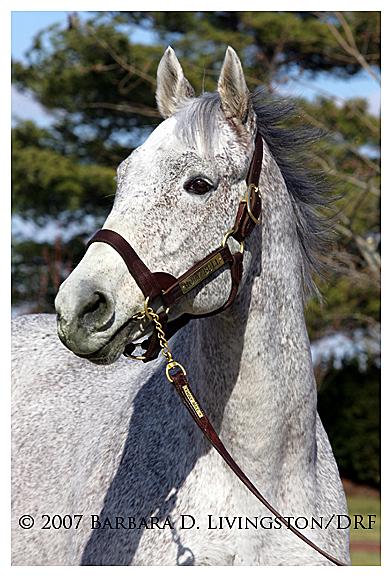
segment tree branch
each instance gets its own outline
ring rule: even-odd
[[[134,66],[125,61],[121,56],[117,54],[115,50],[104,40],[100,38],[98,34],[95,32],[94,28],[87,24],[86,23],[85,27],[89,34],[94,37],[98,44],[105,49],[116,62],[125,70],[129,73],[133,74],[138,76],[150,84],[155,87],[156,85],[156,79],[150,75],[143,71],[138,69]]]
[[[325,23],[340,46],[346,53],[353,57],[374,80],[380,84],[380,80],[359,50],[357,46],[351,29],[342,12],[333,12],[342,26],[346,36],[345,39],[336,26],[331,21],[325,21]],[[316,11],[315,13],[321,21],[323,18],[324,14]]]
[[[141,105],[137,104],[116,104],[108,102],[95,102],[91,103],[82,104],[80,108],[87,109],[101,108],[123,112],[139,114],[143,116],[155,118],[160,118],[159,112],[154,108]]]

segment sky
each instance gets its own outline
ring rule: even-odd
[[[12,12],[11,52],[12,58],[16,60],[24,60],[24,53],[28,50],[31,45],[33,37],[42,29],[57,22],[65,22],[67,17],[67,12],[62,11],[48,12],[41,11],[29,12],[15,12]],[[50,125],[52,118],[39,103],[34,100],[33,96],[18,92],[14,87],[12,90],[12,115],[21,119],[34,119],[39,125],[44,126]]]
[[[376,82],[366,73],[361,73],[350,79],[339,79],[332,75],[323,73],[312,79],[307,78],[300,81],[292,81],[285,85],[283,93],[295,96],[300,96],[311,99],[320,92],[332,95],[340,101],[355,97],[364,97],[368,99],[370,104],[370,110],[375,114],[379,114],[380,104],[380,89]],[[48,26],[58,22],[65,24],[69,12],[61,11],[36,11],[32,12],[12,12],[12,57],[17,60],[24,60],[24,54],[29,48],[36,33]],[[27,119],[34,119],[40,126],[49,126],[54,117],[42,108],[29,94],[24,94],[12,89],[12,113],[14,118]],[[149,42],[149,34],[137,29],[132,38],[139,42]],[[78,12],[80,18],[85,18],[89,17],[89,12]]]

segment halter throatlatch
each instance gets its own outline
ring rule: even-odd
[[[191,389],[185,368],[173,358],[168,341],[175,333],[192,319],[211,316],[219,313],[231,306],[237,294],[243,273],[243,252],[245,239],[250,235],[256,225],[260,224],[262,207],[261,196],[258,186],[263,158],[263,141],[261,135],[257,133],[254,152],[246,179],[247,187],[245,197],[240,201],[234,225],[225,235],[221,245],[178,278],[166,272],[151,272],[132,247],[120,234],[108,229],[99,230],[89,241],[88,246],[95,242],[103,242],[109,245],[119,253],[145,297],[144,309],[132,317],[141,320],[147,317],[153,324],[154,330],[152,336],[140,345],[146,352],[141,356],[134,356],[135,345],[131,344],[127,345],[124,352],[125,356],[146,362],[156,358],[161,350],[166,360],[166,377],[172,383],[193,419],[206,437],[236,475],[258,500],[295,535],[334,564],[341,566],[346,565],[320,548],[294,527],[263,496],[244,473],[225,447]],[[231,272],[231,290],[227,301],[216,310],[200,315],[184,314],[174,321],[168,322],[168,310],[204,280],[213,278],[214,273],[225,269],[228,264]],[[239,251],[232,254],[227,243],[229,237],[233,237],[240,245]],[[158,313],[151,307],[153,300],[160,297],[163,310]]]

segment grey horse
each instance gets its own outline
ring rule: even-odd
[[[215,93],[196,96],[170,46],[158,66],[157,105],[164,120],[119,167],[115,203],[104,225],[127,238],[152,271],[167,271],[177,277],[217,246],[234,221],[238,204],[246,188],[245,180],[257,130],[264,139],[264,157],[259,186],[262,197],[262,222],[245,242],[243,281],[233,306],[217,316],[192,321],[169,341],[175,358],[185,366],[193,388],[227,448],[260,491],[311,540],[344,562],[350,563],[348,530],[339,529],[336,516],[347,514],[345,497],[330,444],[317,412],[317,394],[304,315],[304,290],[309,286],[323,227],[315,207],[323,201],[319,186],[305,170],[295,152],[306,136],[299,132],[279,129],[279,122],[290,113],[289,106],[271,101],[261,89],[250,95],[237,54],[228,47]],[[163,357],[144,365],[121,356],[127,343],[140,341],[150,330],[133,316],[143,308],[143,295],[118,254],[109,245],[94,243],[62,286],[56,299],[57,321],[53,315],[26,315],[13,322],[13,563],[19,565],[326,565],[331,563],[287,530],[250,494],[207,442],[186,411],[165,375]],[[230,271],[224,270],[192,291],[170,313],[171,320],[185,313],[201,314],[216,309],[227,299],[230,288]],[[230,249],[236,250],[236,240],[229,238]]]

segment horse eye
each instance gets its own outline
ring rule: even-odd
[[[201,178],[195,178],[185,183],[184,187],[187,192],[189,192],[200,195],[205,194],[210,191],[213,187],[214,186],[207,181]]]

